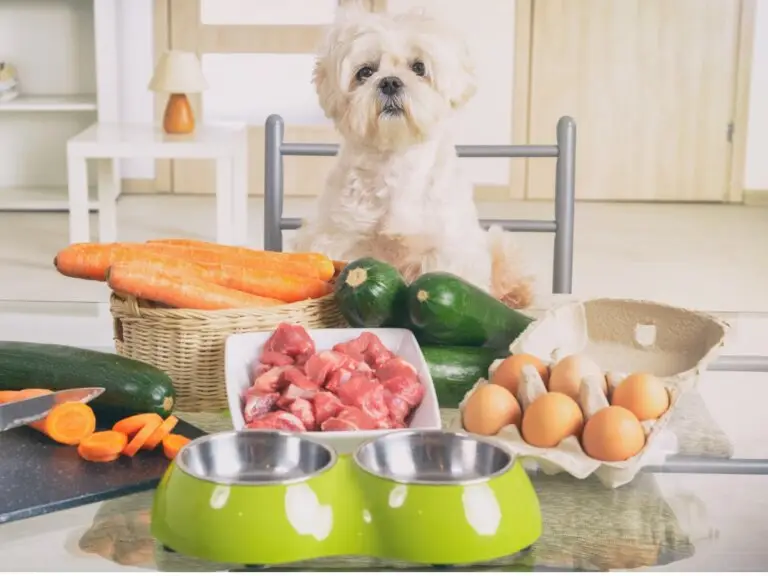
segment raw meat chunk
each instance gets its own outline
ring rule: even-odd
[[[339,411],[343,409],[344,405],[335,394],[327,391],[321,391],[316,394],[312,400],[314,407],[315,421],[320,425],[328,419],[337,415]]]
[[[390,418],[394,419],[400,422],[404,422],[409,414],[412,407],[406,400],[399,396],[394,394],[390,390],[385,387],[384,393],[384,397],[389,413]]]
[[[274,407],[276,402],[280,396],[277,392],[263,393],[246,391],[245,398],[245,405],[243,411],[243,416],[246,423],[250,422],[270,412]]]
[[[389,413],[384,396],[384,387],[374,379],[365,374],[353,373],[351,377],[345,382],[341,383],[338,388],[338,395],[340,400],[348,406],[353,406],[359,408],[372,419],[377,420],[387,417]]]
[[[264,345],[264,352],[275,352],[293,357],[305,354],[311,354],[315,352],[315,347],[314,343],[304,327],[296,324],[280,323],[274,332]]]
[[[306,389],[294,384],[289,384],[282,392],[281,397],[277,404],[283,407],[289,404],[294,400],[298,398],[311,399],[315,396],[318,391],[317,389]]]
[[[424,388],[418,380],[411,380],[403,376],[396,376],[383,381],[383,385],[392,395],[401,399],[406,402],[408,406],[412,408],[418,406],[424,397]]]
[[[387,349],[376,335],[370,332],[363,332],[359,337],[344,343],[340,343],[334,346],[333,350],[347,355],[360,362],[364,362],[374,369],[393,357],[393,353]]]
[[[315,391],[319,389],[320,385],[306,376],[299,368],[293,367],[288,367],[282,375],[282,380],[285,382],[306,390],[310,390]]]
[[[309,400],[302,398],[297,398],[292,403],[289,410],[291,414],[295,415],[301,421],[307,431],[316,430],[316,420],[313,412],[312,405]]]
[[[368,430],[374,430],[378,428],[376,421],[357,408],[353,407],[346,407],[335,416],[324,421],[321,426],[321,430],[326,431],[345,431]]]
[[[290,431],[299,432],[305,432],[306,428],[300,419],[293,414],[283,411],[274,411],[258,418],[247,424],[245,428],[252,429],[269,429]]]
[[[265,365],[278,366],[286,366],[293,365],[294,360],[291,356],[273,351],[267,350],[262,353],[260,360],[260,362]]]
[[[357,360],[343,353],[335,351],[323,351],[309,357],[304,367],[306,373],[309,378],[322,385],[326,382],[331,374],[340,370],[347,372],[360,371],[370,371],[370,368],[363,362]]]
[[[263,392],[265,393],[278,391],[282,386],[282,374],[286,371],[287,367],[283,366],[278,366],[272,368],[255,378],[252,387],[255,391]]]
[[[403,359],[398,357],[393,357],[381,365],[376,370],[376,378],[383,382],[395,377],[401,377],[411,381],[419,381],[417,370],[409,363]]]
[[[350,373],[339,370],[332,373],[331,374],[326,382],[325,387],[328,391],[334,394],[338,394],[338,389],[342,381],[349,380]]]

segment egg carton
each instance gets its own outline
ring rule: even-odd
[[[594,474],[607,487],[615,488],[630,482],[643,467],[662,462],[671,453],[676,452],[676,439],[667,427],[681,397],[696,386],[701,374],[719,353],[729,327],[727,323],[708,314],[653,302],[621,299],[595,299],[582,302],[572,302],[550,309],[510,345],[510,354],[528,353],[550,366],[559,358],[573,354],[583,354],[596,362],[605,373],[609,390],[630,373],[644,372],[658,376],[671,398],[669,408],[658,420],[641,422],[646,433],[646,443],[641,451],[627,460],[619,462],[606,462],[593,459],[586,454],[577,438],[571,435],[553,448],[538,448],[525,442],[516,426],[505,426],[496,437],[517,453],[527,467],[534,465],[546,474],[568,473],[577,478],[583,479]],[[583,411],[589,415],[606,404],[606,397],[600,398],[593,385],[582,389],[579,400]],[[518,399],[524,409],[543,390],[529,376],[518,392]],[[466,401],[485,380],[480,380],[466,395],[460,406],[459,415],[449,428],[462,429],[461,414]],[[489,371],[491,376],[501,361],[496,361]]]

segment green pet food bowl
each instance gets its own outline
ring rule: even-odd
[[[229,564],[270,565],[341,555],[359,555],[433,565],[473,564],[509,556],[530,547],[541,535],[541,517],[537,496],[522,466],[507,449],[491,441],[462,433],[408,430],[392,432],[362,444],[352,455],[339,457],[329,446],[298,434],[261,430],[245,430],[207,435],[188,443],[169,466],[156,491],[152,514],[152,535],[168,548],[187,556]]]

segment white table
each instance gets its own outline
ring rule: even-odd
[[[120,159],[152,158],[157,159],[214,159],[216,164],[217,242],[224,244],[245,245],[247,225],[247,137],[245,124],[212,124],[198,126],[193,135],[166,135],[159,126],[139,124],[113,124],[97,123],[68,140],[67,146],[70,243],[90,241],[87,161],[94,158],[98,164],[99,242],[112,242],[117,240],[116,201],[121,189],[114,163]]]

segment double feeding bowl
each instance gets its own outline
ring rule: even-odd
[[[215,562],[255,565],[281,564],[337,555],[359,555],[424,564],[443,565],[480,563],[517,553],[532,545],[541,534],[541,517],[537,496],[522,466],[506,448],[489,440],[462,433],[408,430],[394,431],[361,444],[352,454],[338,455],[334,449],[314,438],[280,431],[246,430],[209,434],[186,445],[169,466],[156,491],[152,515],[152,533],[163,545],[179,553]]]

